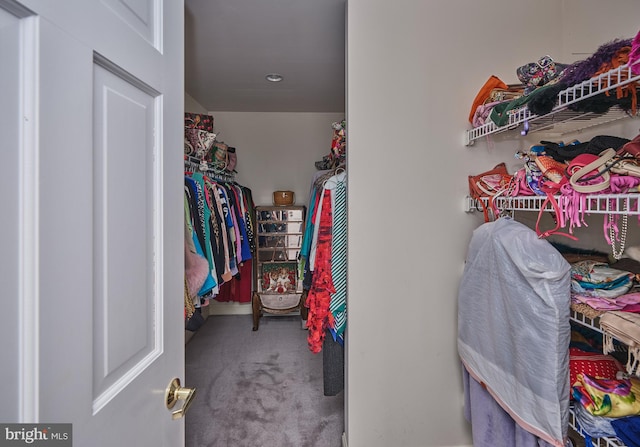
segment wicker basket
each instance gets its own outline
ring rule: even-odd
[[[277,206],[285,206],[294,204],[294,191],[286,191],[280,190],[282,191],[277,191],[273,192],[273,204]]]

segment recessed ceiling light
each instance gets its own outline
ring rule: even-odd
[[[283,76],[279,74],[275,73],[270,73],[272,74],[267,74],[265,77],[265,79],[271,82],[280,82],[283,80]]]

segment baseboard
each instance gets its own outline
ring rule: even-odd
[[[342,439],[342,447],[348,447],[347,442],[346,432],[343,432]]]

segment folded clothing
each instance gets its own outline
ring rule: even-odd
[[[478,105],[476,109],[471,122],[474,128],[479,127],[487,123],[488,118],[492,111],[495,106],[508,101],[501,100],[503,101],[496,101]]]
[[[575,293],[572,296],[572,303],[578,303],[585,304],[594,309],[605,311],[623,310],[626,312],[637,312],[638,306],[640,303],[640,293],[636,292],[631,292],[612,298],[588,296]]]
[[[607,437],[612,437],[616,436],[616,432],[612,425],[613,418],[595,416],[590,413],[580,404],[576,404],[574,407],[574,413],[579,426],[586,434],[594,438]]]
[[[624,442],[627,447],[640,447],[640,417],[635,416],[631,417],[628,417],[611,420],[611,424],[615,431],[617,437]]]
[[[617,297],[628,292],[633,285],[634,274],[630,272],[613,268],[605,263],[589,260],[575,262],[571,266],[571,286],[572,292],[582,295],[611,298]]]
[[[640,415],[640,380],[633,377],[626,379],[601,379],[589,376],[585,374],[578,374],[576,381],[573,385],[572,392],[574,399],[590,413],[595,416],[620,417],[636,415]]]
[[[620,371],[624,372],[624,366],[614,357],[610,355],[599,353],[585,351],[571,346],[570,351],[570,384],[577,383],[578,374],[585,374],[591,377],[603,379],[616,379],[616,374]]]
[[[498,88],[506,89],[509,87],[501,79],[494,75],[491,75],[489,78],[481,88],[474,99],[472,105],[469,115],[469,122],[473,122],[474,116],[478,107],[486,102],[490,97],[491,93],[493,89]]]
[[[616,437],[622,441],[628,447],[640,447],[640,416],[632,416],[617,418],[595,416],[590,413],[581,405],[578,404],[574,406],[574,412],[577,423],[583,433],[592,438],[611,437]],[[586,445],[594,446],[587,441]]]
[[[640,315],[617,311],[611,311],[603,314],[600,320],[600,325],[603,330],[604,331],[611,334],[616,338],[631,347],[640,346]]]
[[[628,349],[628,360],[626,369],[629,374],[636,375],[640,374],[640,314],[632,313],[621,311],[610,311],[604,313],[600,318],[600,326],[603,332],[604,338],[604,343],[603,350],[605,354],[614,351],[613,340],[615,339],[627,345]]]

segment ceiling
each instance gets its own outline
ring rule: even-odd
[[[185,0],[185,91],[208,111],[302,112],[345,112],[345,0]],[[279,83],[268,82],[264,76],[270,73],[279,73],[285,78]]]

